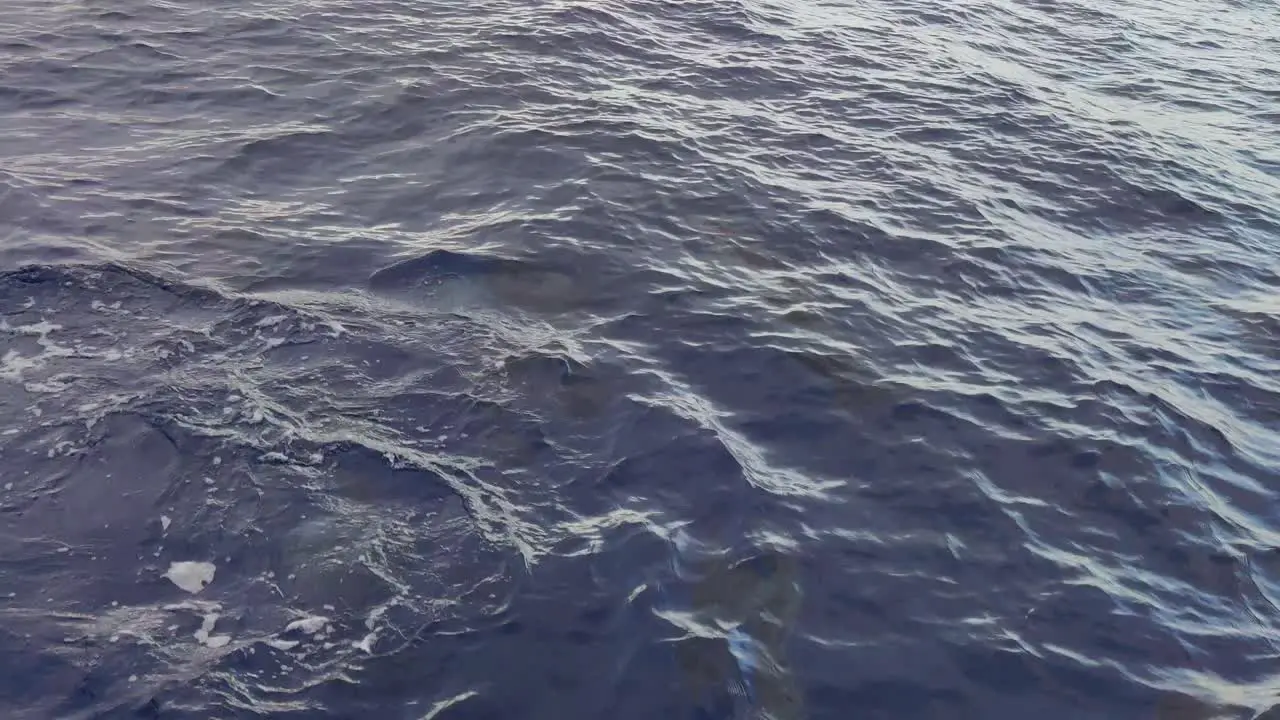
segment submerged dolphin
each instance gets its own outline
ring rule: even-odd
[[[702,718],[738,718],[744,720],[797,720],[803,716],[802,697],[786,664],[784,647],[799,611],[801,597],[795,559],[776,553],[766,553],[736,562],[720,557],[701,559],[687,568],[693,578],[688,609],[662,614],[687,634],[676,642],[676,655],[683,672],[685,689],[691,693]]]

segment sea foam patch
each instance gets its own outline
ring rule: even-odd
[[[199,593],[213,581],[216,571],[216,567],[213,563],[203,562],[183,561],[181,562],[173,562],[164,576],[184,591],[193,594]]]

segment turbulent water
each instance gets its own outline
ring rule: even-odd
[[[360,0],[8,0],[0,17],[0,707],[4,718],[750,719],[1253,718],[1280,701],[1280,6],[1271,0]]]

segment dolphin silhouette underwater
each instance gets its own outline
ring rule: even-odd
[[[685,688],[691,695],[699,720],[795,720],[803,716],[802,698],[786,662],[784,647],[798,614],[802,597],[795,558],[768,550],[737,561],[721,556],[702,557],[683,566],[681,572],[691,578],[687,600],[660,614],[685,633],[673,641]]]

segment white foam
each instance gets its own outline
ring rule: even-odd
[[[184,591],[194,594],[198,593],[213,581],[217,567],[213,563],[184,561],[172,563],[164,576]]]
[[[42,368],[50,358],[61,358],[73,356],[72,351],[51,341],[48,336],[54,331],[61,330],[62,326],[43,321],[25,326],[10,326],[7,321],[0,320],[0,331],[12,334],[37,337],[36,342],[41,348],[41,352],[34,356],[26,357],[10,349],[0,360],[0,378],[21,382],[23,374],[30,370]]]
[[[172,520],[166,515],[161,515],[160,520],[162,527],[162,532],[166,532],[170,526]]]
[[[436,702],[421,720],[433,720],[439,716],[446,710],[451,707],[470,698],[479,695],[475,690],[470,690],[447,699]]]
[[[231,637],[227,635],[218,635],[210,637],[206,643],[207,646],[211,648],[220,648],[225,646],[230,643]]]
[[[61,330],[63,326],[51,323],[46,320],[28,325],[18,326],[10,326],[7,321],[0,320],[0,331],[6,331],[14,334],[34,336],[44,336],[54,331]]]
[[[271,647],[284,651],[288,651],[297,647],[300,643],[297,641],[289,641],[272,638],[262,640],[264,643]]]
[[[255,327],[261,328],[272,327],[284,322],[289,319],[287,315],[275,315],[266,317],[255,323]]]
[[[210,648],[220,648],[225,646],[230,643],[231,639],[230,635],[210,635],[219,617],[218,613],[209,613],[204,616],[202,626],[194,634],[195,639]]]
[[[287,625],[284,632],[288,632],[296,630],[306,634],[317,635],[323,632],[330,622],[328,618],[321,616],[309,616],[292,622]]]
[[[377,633],[373,632],[368,634],[358,642],[353,643],[354,648],[362,651],[367,654],[373,654],[373,646],[377,639]]]
[[[15,381],[20,380],[25,371],[41,367],[42,363],[35,358],[25,357],[10,349],[0,360],[0,377]]]
[[[34,337],[41,351],[31,356],[25,356],[13,350],[6,352],[0,359],[0,379],[23,383],[26,390],[31,393],[57,394],[65,390],[77,379],[74,374],[61,373],[54,377],[28,382],[23,377],[31,371],[44,369],[51,360],[66,358],[95,358],[113,362],[125,359],[125,353],[118,349],[112,348],[103,349],[87,346],[68,347],[57,343],[50,338],[51,333],[62,330],[62,326],[47,321],[21,326],[10,326],[7,321],[0,320],[0,331],[14,335]]]
[[[221,610],[221,604],[215,601],[209,601],[192,600],[176,603],[172,603],[161,606],[165,611],[180,611],[184,610],[202,613],[207,613]]]

